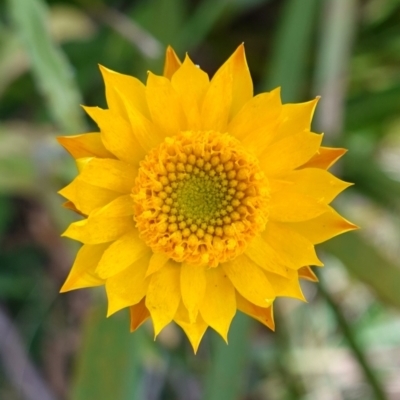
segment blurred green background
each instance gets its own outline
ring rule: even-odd
[[[282,400],[400,399],[400,0],[4,0],[0,2],[0,399],[9,400],[93,400]],[[186,52],[211,75],[243,41],[257,92],[281,86],[284,102],[305,101],[322,94],[313,125],[315,132],[325,131],[325,144],[349,148],[348,153],[334,171],[344,179],[356,183],[334,203],[336,207],[349,219],[361,226],[362,230],[339,237],[317,248],[326,267],[318,272],[321,284],[303,284],[309,304],[283,299],[276,302],[277,331],[273,333],[242,315],[236,315],[227,346],[214,332],[207,332],[196,357],[180,329],[169,325],[154,343],[151,325],[146,325],[133,335],[129,333],[127,313],[121,312],[109,319],[105,319],[105,297],[102,289],[83,290],[61,295],[57,293],[70,268],[77,245],[58,236],[75,217],[60,206],[63,200],[55,193],[75,176],[75,165],[55,141],[55,136],[95,129],[78,104],[105,106],[104,90],[97,64],[145,79],[147,69],[161,74],[165,47],[170,43],[182,59]]]

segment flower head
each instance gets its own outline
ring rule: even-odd
[[[196,350],[208,326],[213,327],[226,341],[230,323],[238,309],[274,330],[272,306],[275,298],[285,296],[304,299],[299,283],[300,278],[317,281],[309,265],[323,266],[315,252],[314,245],[356,227],[334,211],[328,204],[350,184],[336,178],[326,170],[346,151],[321,146],[322,135],[310,132],[310,123],[318,99],[298,104],[281,104],[279,89],[253,96],[253,87],[242,44],[211,79],[186,56],[182,64],[172,49],[168,48],[163,77],[149,73],[146,86],[136,79],[101,67],[105,83],[108,108],[86,107],[86,111],[99,126],[100,132],[59,138],[60,142],[76,160],[79,173],[72,183],[59,192],[68,200],[65,206],[83,215],[84,219],[71,224],[64,235],[83,243],[62,291],[105,284],[109,315],[123,308],[130,307],[132,331],[136,329],[151,316],[156,336],[172,320],[181,326]]]

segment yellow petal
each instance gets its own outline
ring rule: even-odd
[[[267,307],[271,305],[275,297],[275,293],[274,290],[259,267],[248,258],[242,255],[236,258],[235,260],[222,264],[222,267],[225,272],[237,291],[250,302],[262,307]]]
[[[187,55],[184,62],[171,79],[172,86],[179,95],[181,103],[185,113],[189,129],[201,129],[200,110],[204,97],[209,85],[209,80],[208,75],[199,68],[195,66]]]
[[[277,178],[273,177],[268,180],[269,186],[269,190],[271,195],[282,190],[286,190],[291,188],[294,185],[293,182],[285,181],[279,178]]]
[[[286,224],[289,228],[297,232],[309,240],[312,244],[318,244],[330,239],[342,233],[357,229],[358,227],[345,219],[341,216],[333,209],[329,207],[328,211],[313,219],[306,221]]]
[[[96,245],[83,245],[78,252],[75,261],[69,274],[65,282],[60,291],[61,293],[80,288],[98,286],[104,284],[104,280],[97,276],[95,269],[105,250],[108,248],[109,244],[98,244]]]
[[[61,235],[87,244],[96,244],[108,242],[116,240],[125,233],[134,228],[133,218],[124,216],[122,217],[109,217],[111,218],[94,217],[90,218],[70,224],[66,231]]]
[[[188,313],[184,306],[182,301],[179,306],[176,314],[174,320],[184,331],[188,338],[193,348],[195,354],[196,354],[201,340],[205,333],[207,329],[208,325],[204,321],[200,314],[197,314],[197,319],[192,323],[190,322]]]
[[[329,206],[320,202],[312,197],[301,194],[293,190],[288,189],[277,192],[272,196],[271,196],[269,208],[269,218],[271,221],[292,222],[304,221],[312,219],[324,213],[329,210]]]
[[[204,266],[190,265],[182,262],[181,269],[180,281],[182,298],[183,303],[188,311],[189,315],[190,322],[193,323],[196,321],[197,316],[199,307],[204,297],[206,287],[205,268]]]
[[[165,138],[165,133],[161,130],[155,126],[155,124],[148,119],[134,107],[130,105],[129,100],[129,95],[128,97],[123,93],[118,92],[119,95],[124,102],[132,134],[143,149],[147,152],[153,148],[159,145]]]
[[[138,169],[132,165],[126,163],[118,160],[108,159],[101,159],[93,158],[87,163],[79,176],[81,180],[92,185],[107,189],[121,193],[130,193],[135,183]]]
[[[143,298],[139,303],[134,305],[130,307],[130,331],[132,332],[138,329],[150,316],[150,314],[145,304],[145,298]]]
[[[146,93],[152,120],[158,129],[162,132],[164,136],[173,136],[186,129],[187,125],[186,119],[180,100],[179,96],[173,88],[170,81],[167,78],[155,75],[149,72],[147,82]]]
[[[166,55],[165,59],[163,75],[170,80],[174,74],[179,68],[181,64],[181,63],[173,48],[170,46],[168,46],[166,51]]]
[[[105,84],[106,96],[108,107],[110,109],[116,114],[123,116],[127,119],[125,100],[122,100],[118,93],[119,92],[124,93],[128,102],[131,107],[134,107],[141,112],[144,116],[149,117],[149,110],[148,110],[145,92],[145,85],[135,77],[115,72],[101,65],[99,65]]]
[[[180,265],[170,259],[167,264],[158,271],[151,275],[146,298],[146,305],[151,315],[153,321],[155,336],[169,323],[171,322],[175,315],[181,299],[180,284]]]
[[[149,282],[149,279],[144,277],[146,272],[151,253],[149,250],[145,255],[139,258],[121,272],[114,275],[107,279],[105,286],[108,299],[108,308],[107,317],[122,309],[138,303],[143,299],[146,293]]]
[[[88,114],[98,125],[101,131],[101,138],[106,148],[121,160],[129,164],[132,164],[138,166],[140,160],[144,158],[145,153],[132,131],[132,130],[128,122],[118,114],[110,110],[105,110],[98,107],[83,107]]]
[[[106,205],[121,195],[121,193],[91,185],[81,180],[79,176],[67,186],[58,192],[61,195],[71,201],[78,210],[86,215],[90,214],[93,210]]]
[[[223,339],[227,342],[227,337],[229,328],[236,311],[235,289],[231,282],[221,267],[217,267],[206,270],[206,276],[207,284],[204,298],[199,310],[202,317],[205,322],[221,335]]]
[[[290,136],[274,143],[266,148],[259,157],[261,168],[269,175],[275,175],[293,170],[308,161],[318,151],[322,139],[322,135],[309,132],[302,132]]]
[[[242,43],[233,54],[226,62],[223,67],[231,69],[231,73],[233,78],[232,83],[232,102],[229,119],[230,119],[238,113],[241,109],[253,96],[253,85],[252,80],[246,59],[244,46]]]
[[[250,146],[252,150],[260,152],[271,142],[276,134],[276,129],[281,111],[280,88],[268,93],[263,93],[256,96],[247,102],[236,116],[232,120],[228,126],[228,132],[240,140],[246,147]]]
[[[308,161],[301,167],[304,168],[315,168],[328,169],[339,159],[348,151],[342,148],[336,148],[320,147],[317,153]]]
[[[149,248],[147,246],[139,237],[139,233],[137,229],[133,229],[122,236],[108,247],[96,268],[96,272],[101,278],[106,279],[115,275],[128,268],[132,264],[144,257],[149,252]],[[145,266],[147,271],[148,261]],[[143,276],[146,275],[144,271]]]
[[[298,270],[298,274],[299,278],[305,279],[313,282],[317,282],[319,281],[318,278],[309,266],[304,266]]]
[[[248,257],[259,266],[267,271],[286,277],[287,275],[287,268],[284,261],[280,256],[269,244],[265,242],[261,236],[256,236],[248,245],[246,249],[244,254]]]
[[[279,176],[279,178],[294,183],[289,189],[313,197],[318,201],[322,203],[329,204],[337,195],[348,187],[352,185],[351,183],[345,182],[337,178],[330,173],[322,169],[314,168],[307,168],[298,170]]]
[[[298,269],[306,265],[313,265],[322,266],[323,264],[317,257],[313,244],[305,238],[296,232],[288,228],[286,224],[277,223],[270,221],[267,225],[266,229],[262,234],[263,240],[277,252],[288,267],[294,269]]]
[[[306,301],[299,282],[297,271],[293,270],[289,270],[289,274],[287,278],[281,277],[281,276],[266,272],[264,272],[266,276],[275,290],[278,297],[289,297],[298,299],[302,301]]]
[[[169,258],[165,255],[162,253],[153,253],[149,263],[148,268],[146,274],[146,276],[150,276],[152,274],[156,272],[160,269],[168,262]]]
[[[291,136],[300,132],[307,131],[311,131],[311,123],[316,106],[320,98],[318,97],[308,102],[301,103],[285,104],[283,105],[282,114],[282,122],[278,130],[277,139],[281,139],[285,137]]]
[[[86,157],[82,158],[79,158],[75,160],[77,168],[79,173],[81,173],[86,165],[92,160],[95,159],[92,157]]]
[[[107,218],[114,217],[129,216],[133,216],[133,203],[132,199],[130,195],[123,195],[115,199],[103,207],[95,209],[90,215],[89,217],[95,217],[95,216]]]
[[[232,92],[233,78],[231,68],[224,64],[216,73],[212,79],[204,99],[201,111],[201,121],[203,130],[213,130],[217,132],[226,132],[228,120],[230,113],[232,102]]]
[[[57,140],[75,159],[87,157],[112,158],[115,156],[107,150],[102,142],[100,133],[88,133],[84,134],[71,136],[65,136],[57,137]]]
[[[268,307],[264,308],[251,303],[243,297],[238,293],[236,293],[237,308],[242,312],[257,320],[269,328],[273,331],[275,330],[275,326],[273,314],[273,307],[272,305]]]
[[[134,228],[133,213],[133,207],[129,196],[121,196],[105,206],[92,212],[87,219],[80,221],[71,224],[63,235],[82,242],[86,244],[94,244],[103,243],[115,240],[127,232]]]

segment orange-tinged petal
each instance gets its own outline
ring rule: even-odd
[[[165,59],[163,75],[170,80],[174,74],[179,68],[181,64],[181,62],[174,50],[171,46],[168,46],[166,51],[166,55]]]
[[[305,302],[305,298],[300,285],[297,271],[293,270],[289,270],[289,274],[287,278],[282,277],[278,275],[266,272],[264,272],[266,276],[274,288],[278,297],[289,297],[298,299]]]
[[[289,189],[276,192],[271,198],[269,208],[269,219],[273,221],[290,222],[297,222],[312,219],[324,213],[329,210],[328,205],[320,202],[314,198]]]
[[[236,295],[237,308],[242,312],[257,320],[269,328],[273,331],[275,330],[275,326],[273,314],[273,306],[266,307],[260,307],[250,302],[243,297],[237,292]]]
[[[311,159],[301,166],[301,168],[315,168],[328,169],[339,159],[348,151],[342,148],[335,148],[321,147],[318,151]]]
[[[81,180],[92,185],[96,186],[121,193],[130,193],[134,185],[138,169],[132,165],[126,163],[122,161],[111,159],[102,159],[92,158],[86,165],[79,176]]]
[[[323,135],[309,132],[302,132],[290,136],[274,143],[266,148],[259,157],[261,168],[269,175],[276,175],[288,171],[290,171],[302,165],[318,152]]]
[[[187,128],[187,121],[180,100],[179,96],[172,86],[170,80],[164,77],[158,76],[150,72],[149,71],[147,82],[146,93],[152,120],[158,129],[162,132],[164,136],[172,136],[177,134]]]
[[[209,85],[209,79],[207,74],[199,68],[195,66],[187,55],[184,62],[171,79],[172,86],[179,95],[181,103],[185,113],[189,129],[201,129],[200,112],[204,97]]]
[[[311,123],[312,119],[315,109],[320,97],[318,97],[313,100],[304,103],[284,104],[282,111],[282,122],[278,130],[277,140],[279,140],[285,137],[291,136],[298,133],[311,130]]]
[[[71,201],[67,201],[65,202],[61,205],[65,208],[75,212],[80,215],[85,217],[88,215],[77,209],[77,208],[73,202]]]
[[[229,262],[222,264],[222,267],[225,272],[237,291],[250,302],[262,307],[266,307],[271,305],[275,297],[275,293],[273,288],[268,281],[260,268],[248,258],[242,255]]]
[[[330,239],[342,233],[357,229],[358,227],[345,219],[341,216],[333,209],[329,207],[328,211],[313,219],[307,221],[285,224],[291,229],[297,232],[309,240],[312,244],[318,244]]]
[[[207,329],[208,325],[204,321],[200,314],[197,314],[197,318],[194,322],[190,322],[188,313],[184,306],[182,301],[179,306],[176,314],[174,320],[184,331],[188,338],[193,348],[195,354],[196,354],[201,340],[205,333]]]
[[[238,113],[247,101],[248,102],[253,96],[253,83],[247,63],[244,46],[242,43],[227,61],[222,68],[226,68],[230,69],[233,78],[232,83],[232,103],[229,117],[230,119]]]
[[[328,204],[341,192],[353,184],[341,180],[325,170],[316,168],[306,168],[304,169],[298,170],[279,176],[279,178],[293,183],[290,189],[309,196],[314,197],[317,201]]]
[[[60,291],[61,292],[65,292],[81,288],[103,285],[106,282],[98,276],[95,272],[96,267],[105,250],[108,248],[109,244],[99,244],[95,245],[83,245],[78,252],[75,261],[69,274],[65,282]]]
[[[100,133],[86,133],[78,135],[70,136],[63,136],[57,137],[57,140],[75,159],[87,157],[112,158],[115,156],[107,150],[102,141]]]
[[[262,142],[262,148],[269,144],[276,134],[276,128],[281,111],[280,89],[279,88],[267,93],[262,93],[249,100],[230,122],[228,126],[228,132],[240,140],[246,145],[251,145],[252,142],[257,140]]]
[[[128,267],[121,272],[108,278],[105,285],[108,301],[108,308],[107,317],[122,309],[138,303],[143,299],[146,293],[149,282],[149,278],[146,278],[145,275],[151,254],[148,250],[145,255],[139,258]]]
[[[284,261],[276,251],[267,243],[263,239],[259,234],[249,243],[246,249],[244,254],[248,257],[259,266],[265,270],[285,277],[287,276],[287,271],[288,267],[286,266]]]
[[[140,302],[130,307],[130,331],[132,332],[138,329],[150,316],[150,314],[145,304],[145,298],[143,298]]]
[[[215,74],[211,81],[205,96],[201,110],[201,122],[203,130],[213,130],[217,132],[226,132],[228,120],[230,113],[232,102],[232,93],[233,77],[230,68],[222,66]]]
[[[309,266],[304,266],[298,270],[298,274],[299,278],[305,279],[313,282],[317,282],[319,281],[318,278]]]
[[[144,158],[145,153],[132,131],[131,127],[125,119],[111,110],[105,110],[98,107],[83,107],[87,113],[98,125],[101,131],[101,137],[104,144],[107,149],[121,160],[127,163],[138,166],[140,160]]]
[[[127,119],[126,109],[127,101],[130,107],[134,107],[141,112],[145,117],[150,117],[146,99],[144,84],[135,77],[115,72],[101,65],[99,65],[105,84],[107,104],[109,109]],[[125,93],[125,98],[123,101],[117,92]]]
[[[199,308],[200,305],[204,297],[206,286],[205,267],[201,266],[193,265],[182,263],[181,267],[180,282],[181,287],[182,301],[188,311],[190,323],[194,323],[196,320]]]
[[[173,320],[179,305],[181,299],[180,284],[180,268],[179,264],[171,260],[163,267],[163,268],[151,275],[146,297],[146,305],[151,315],[153,322],[156,337],[164,327]]]
[[[67,186],[59,191],[58,193],[72,202],[79,211],[86,215],[90,214],[93,210],[106,205],[121,195],[121,193],[91,185],[81,180],[79,176]]]
[[[207,283],[205,295],[202,303],[199,309],[201,315],[204,321],[222,336],[222,337],[227,343],[227,337],[229,328],[236,311],[235,289],[231,282],[221,267],[217,267],[206,270],[206,277]]]
[[[267,225],[266,229],[262,234],[263,240],[277,252],[288,267],[294,269],[298,269],[305,265],[315,265],[322,266],[323,264],[317,257],[313,244],[305,238],[296,232],[288,228],[286,224],[277,223],[270,221]]]
[[[118,274],[126,269],[138,260],[142,259],[150,250],[144,242],[139,237],[139,233],[137,229],[133,229],[122,236],[108,247],[96,268],[96,272],[101,278],[106,279]],[[143,263],[147,271],[148,261],[145,264],[143,260]],[[143,276],[146,274],[143,271]]]
[[[169,258],[165,255],[162,253],[153,253],[149,263],[148,268],[146,274],[146,276],[150,276],[152,274],[156,272],[160,269],[168,262]]]

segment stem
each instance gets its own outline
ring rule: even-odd
[[[357,341],[351,327],[344,316],[341,310],[326,289],[321,281],[319,283],[319,291],[334,313],[339,326],[344,336],[347,340],[349,345],[365,376],[372,389],[377,400],[387,400],[387,397],[379,381],[373,371],[365,355]]]

